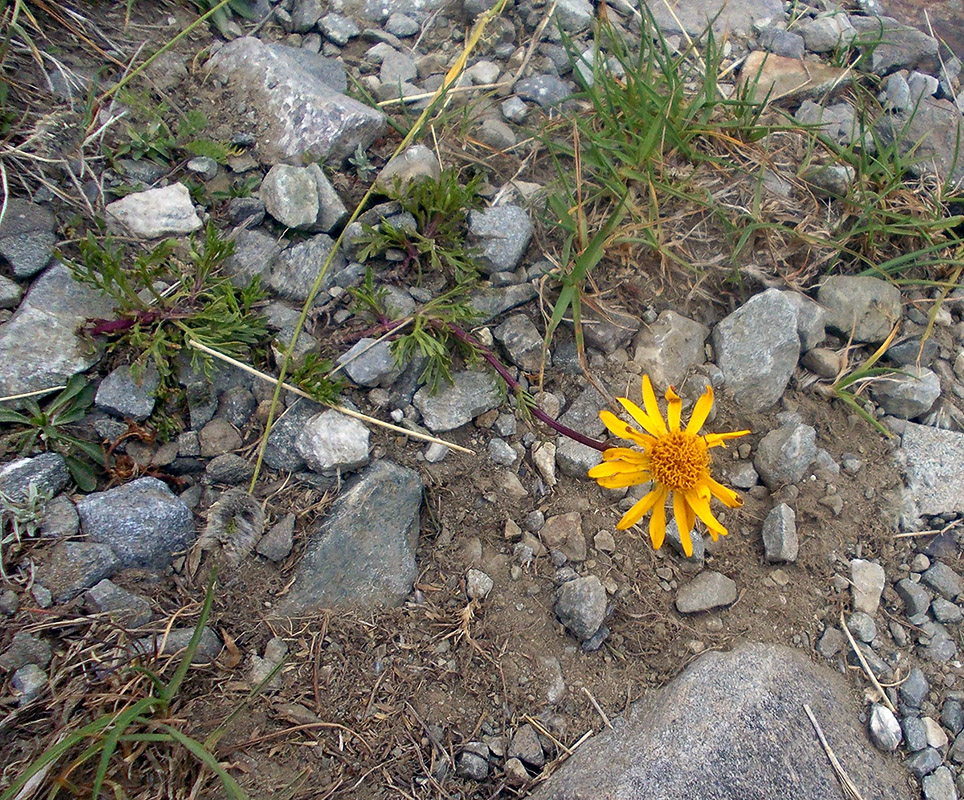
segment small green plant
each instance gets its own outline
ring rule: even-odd
[[[478,275],[477,252],[466,245],[466,218],[468,211],[482,206],[478,191],[483,177],[477,174],[464,182],[456,170],[449,168],[444,170],[438,180],[423,180],[411,183],[403,188],[397,183],[390,194],[416,221],[415,229],[397,227],[384,221],[376,227],[368,225],[363,226],[363,234],[355,241],[361,245],[358,257],[362,262],[374,256],[379,256],[391,249],[401,250],[405,255],[400,267],[406,275],[415,267],[419,280],[426,268],[450,276],[458,283],[476,280]]]
[[[235,358],[245,358],[267,338],[266,320],[255,309],[264,296],[257,279],[242,288],[236,288],[219,267],[232,251],[234,243],[223,239],[210,223],[203,235],[191,237],[190,251],[186,259],[175,257],[173,240],[164,241],[149,251],[139,255],[126,267],[124,251],[107,236],[102,243],[90,232],[80,244],[81,260],[67,263],[76,279],[99,288],[116,302],[114,318],[91,320],[87,329],[91,336],[109,338],[112,347],[130,350],[135,375],[152,363],[157,367],[161,380],[161,392],[175,388],[175,357],[185,349],[187,340],[191,339]],[[189,348],[193,366],[210,367],[211,358],[194,348]]]
[[[200,10],[209,12],[213,9],[213,13],[209,18],[211,22],[225,38],[233,38],[237,33],[233,28],[232,13],[246,20],[252,20],[256,19],[257,7],[255,0],[193,0]]]
[[[81,438],[71,432],[70,427],[83,419],[94,400],[95,389],[83,375],[78,374],[71,377],[62,391],[43,405],[36,398],[26,398],[21,401],[24,411],[0,406],[0,423],[16,425],[19,429],[5,437],[22,456],[39,448],[46,451],[59,452],[64,458],[71,475],[81,490],[90,492],[96,488],[96,477],[92,464],[103,467],[105,455],[102,446]]]
[[[348,163],[354,168],[359,179],[366,181],[371,173],[375,172],[376,168],[370,159],[367,153],[360,142],[359,142],[354,152],[348,159]]]
[[[28,486],[27,496],[21,499],[12,497],[0,492],[0,578],[7,580],[6,562],[12,551],[18,551],[23,540],[36,537],[42,523],[44,507],[50,499],[50,495],[40,491],[32,481]]]
[[[239,178],[235,178],[228,189],[213,190],[210,194],[211,198],[218,201],[229,200],[235,198],[244,198],[252,196],[261,184],[261,178],[257,175],[249,175]]]
[[[290,382],[308,394],[317,402],[324,405],[335,405],[344,387],[344,382],[330,377],[333,366],[332,362],[314,353],[308,353],[302,364],[292,372]]]
[[[219,762],[214,750],[227,725],[250,702],[251,696],[220,726],[203,741],[184,734],[172,713],[199,645],[212,609],[217,575],[212,570],[200,615],[192,636],[170,680],[165,682],[158,673],[142,666],[132,668],[149,680],[128,682],[126,686],[148,687],[148,691],[139,699],[120,697],[124,704],[121,710],[103,714],[87,724],[68,733],[41,754],[0,796],[0,800],[13,800],[29,782],[63,764],[61,774],[43,779],[49,789],[45,796],[51,800],[66,792],[76,797],[100,798],[102,789],[109,788],[115,797],[129,797],[122,785],[129,780],[131,765],[125,756],[131,747],[162,753],[164,748],[179,747],[195,759],[201,768],[210,770],[217,778],[226,796],[235,800],[246,800],[247,795]],[[253,697],[278,670],[280,665],[252,693]]]
[[[110,155],[113,159],[128,157],[135,160],[146,159],[167,166],[180,155],[209,157],[221,164],[225,163],[227,159],[239,153],[237,149],[223,143],[201,136],[208,124],[204,113],[196,109],[187,111],[173,130],[164,119],[167,113],[167,106],[153,106],[148,99],[139,98],[132,93],[126,93],[125,98],[136,107],[141,108],[150,119],[144,123],[126,128],[126,139],[115,144],[110,149]]]

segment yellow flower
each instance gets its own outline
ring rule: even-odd
[[[673,510],[686,556],[692,555],[691,533],[697,517],[703,521],[715,542],[719,535],[727,535],[727,529],[714,517],[710,507],[711,497],[715,497],[731,508],[739,508],[743,503],[738,494],[714,480],[709,473],[710,460],[708,449],[725,445],[725,441],[748,434],[748,430],[715,434],[697,435],[712,409],[714,394],[710,386],[697,402],[688,425],[681,430],[682,401],[672,386],[667,389],[667,421],[663,420],[649,377],[643,376],[642,395],[645,410],[625,398],[617,398],[628,413],[642,427],[641,431],[621,420],[609,411],[602,410],[599,415],[606,426],[615,436],[634,442],[640,449],[620,447],[607,449],[603,454],[603,462],[590,470],[588,475],[605,488],[619,488],[652,482],[653,488],[626,513],[617,525],[617,529],[624,530],[636,524],[651,510],[649,532],[654,548],[659,549],[664,541],[666,528],[666,500],[672,494]]]

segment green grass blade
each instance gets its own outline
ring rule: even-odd
[[[217,577],[217,570],[213,569],[210,576],[200,616],[188,645],[176,670],[170,681],[161,693],[160,696],[165,705],[169,705],[177,694],[186,675],[197,650],[213,605],[215,588]]]
[[[161,723],[157,725],[168,734],[171,738],[190,752],[202,763],[213,771],[221,781],[223,787],[229,796],[235,800],[248,800],[248,796],[219,763],[212,753],[205,749],[201,743],[169,725]]]

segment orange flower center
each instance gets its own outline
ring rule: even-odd
[[[708,475],[709,459],[707,448],[702,438],[682,431],[677,431],[658,438],[650,450],[650,470],[654,480],[672,490],[685,491],[690,490]]]

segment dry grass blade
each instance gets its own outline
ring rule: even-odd
[[[827,741],[820,726],[808,705],[804,703],[803,707],[831,764],[843,790],[851,800],[864,800],[858,788],[849,777]]]
[[[880,700],[891,711],[896,714],[897,710],[891,702],[885,692],[869,665],[846,624],[843,611],[841,609],[840,616],[840,625],[859,661],[865,673],[879,694]]]

